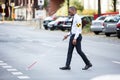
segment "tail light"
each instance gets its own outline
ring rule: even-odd
[[[120,28],[120,23],[118,23],[117,26],[117,28]]]

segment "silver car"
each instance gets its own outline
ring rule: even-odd
[[[92,21],[92,24],[90,28],[92,32],[93,31],[97,36],[101,31],[102,33],[104,26],[103,28],[103,23],[105,19],[107,16],[101,16],[96,19],[97,20]]]
[[[104,27],[103,32],[104,32],[106,36],[110,36],[112,34],[116,34],[117,30],[117,23],[119,22],[120,18],[120,16],[116,15],[118,16],[110,16],[106,18],[103,25],[104,25]]]
[[[0,21],[2,21],[3,17],[2,18],[2,13],[0,13]]]

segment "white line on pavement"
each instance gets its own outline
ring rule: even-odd
[[[13,69],[11,65],[10,67],[7,63],[4,63],[4,62],[0,60],[0,65],[3,69],[4,67],[8,72],[12,72],[10,73],[12,74],[18,78],[21,79],[30,79],[30,77],[26,76],[21,76],[24,74],[22,72],[18,72],[18,70],[17,69]]]
[[[44,43],[42,43],[42,45],[50,47],[56,47],[56,46]]]
[[[0,67],[1,66],[9,65],[7,63],[0,63]]]
[[[24,73],[20,72],[10,72],[14,75],[22,75]]]
[[[18,76],[19,79],[30,79],[30,77],[26,76]]]
[[[4,68],[12,68],[12,66],[1,66]]]
[[[15,71],[19,71],[16,69],[8,69],[6,70],[10,72]]]
[[[112,61],[113,63],[120,64],[120,62],[118,61]]]
[[[108,75],[98,76],[90,80],[120,80],[120,75],[110,75],[112,74]]]
[[[0,63],[2,63],[4,62],[0,60]]]

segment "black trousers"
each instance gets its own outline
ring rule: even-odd
[[[73,45],[72,41],[73,41],[75,35],[73,35],[70,37],[68,51],[66,63],[66,66],[70,66],[71,61],[74,48],[75,46],[77,51],[77,52],[82,58],[86,65],[90,65],[88,64],[90,63],[86,56],[83,52],[81,48],[81,42],[82,38],[81,33],[77,39],[77,41],[76,45]]]

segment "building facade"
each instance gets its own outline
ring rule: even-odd
[[[5,11],[6,13],[6,17],[7,17],[11,16],[11,12],[12,8],[11,7],[11,3],[14,2],[15,4],[14,8],[15,18],[17,19],[32,20],[30,19],[35,18],[35,13],[38,9],[39,11],[38,0],[0,0],[0,5],[3,4],[1,3],[5,3],[6,5]],[[62,3],[66,1],[64,0],[48,0],[49,4],[48,2],[48,7],[46,8],[48,15],[52,15],[60,8]],[[84,7],[84,9],[89,9],[96,10],[97,12],[98,8],[98,0],[80,0],[82,3]],[[112,1],[114,0],[101,0],[101,12],[104,13],[110,10],[112,10]],[[117,0],[117,10],[120,10],[120,0]],[[2,14],[2,10],[1,5],[0,7],[0,11]],[[72,0],[68,0],[70,1]]]
[[[101,0],[101,12],[104,13],[109,12],[107,11],[112,11],[113,9],[113,0]],[[81,0],[83,3],[84,9],[89,9],[96,10],[97,12],[98,8],[98,0]],[[117,2],[116,7],[118,12],[120,9],[119,5],[120,7],[120,0],[117,0]]]

